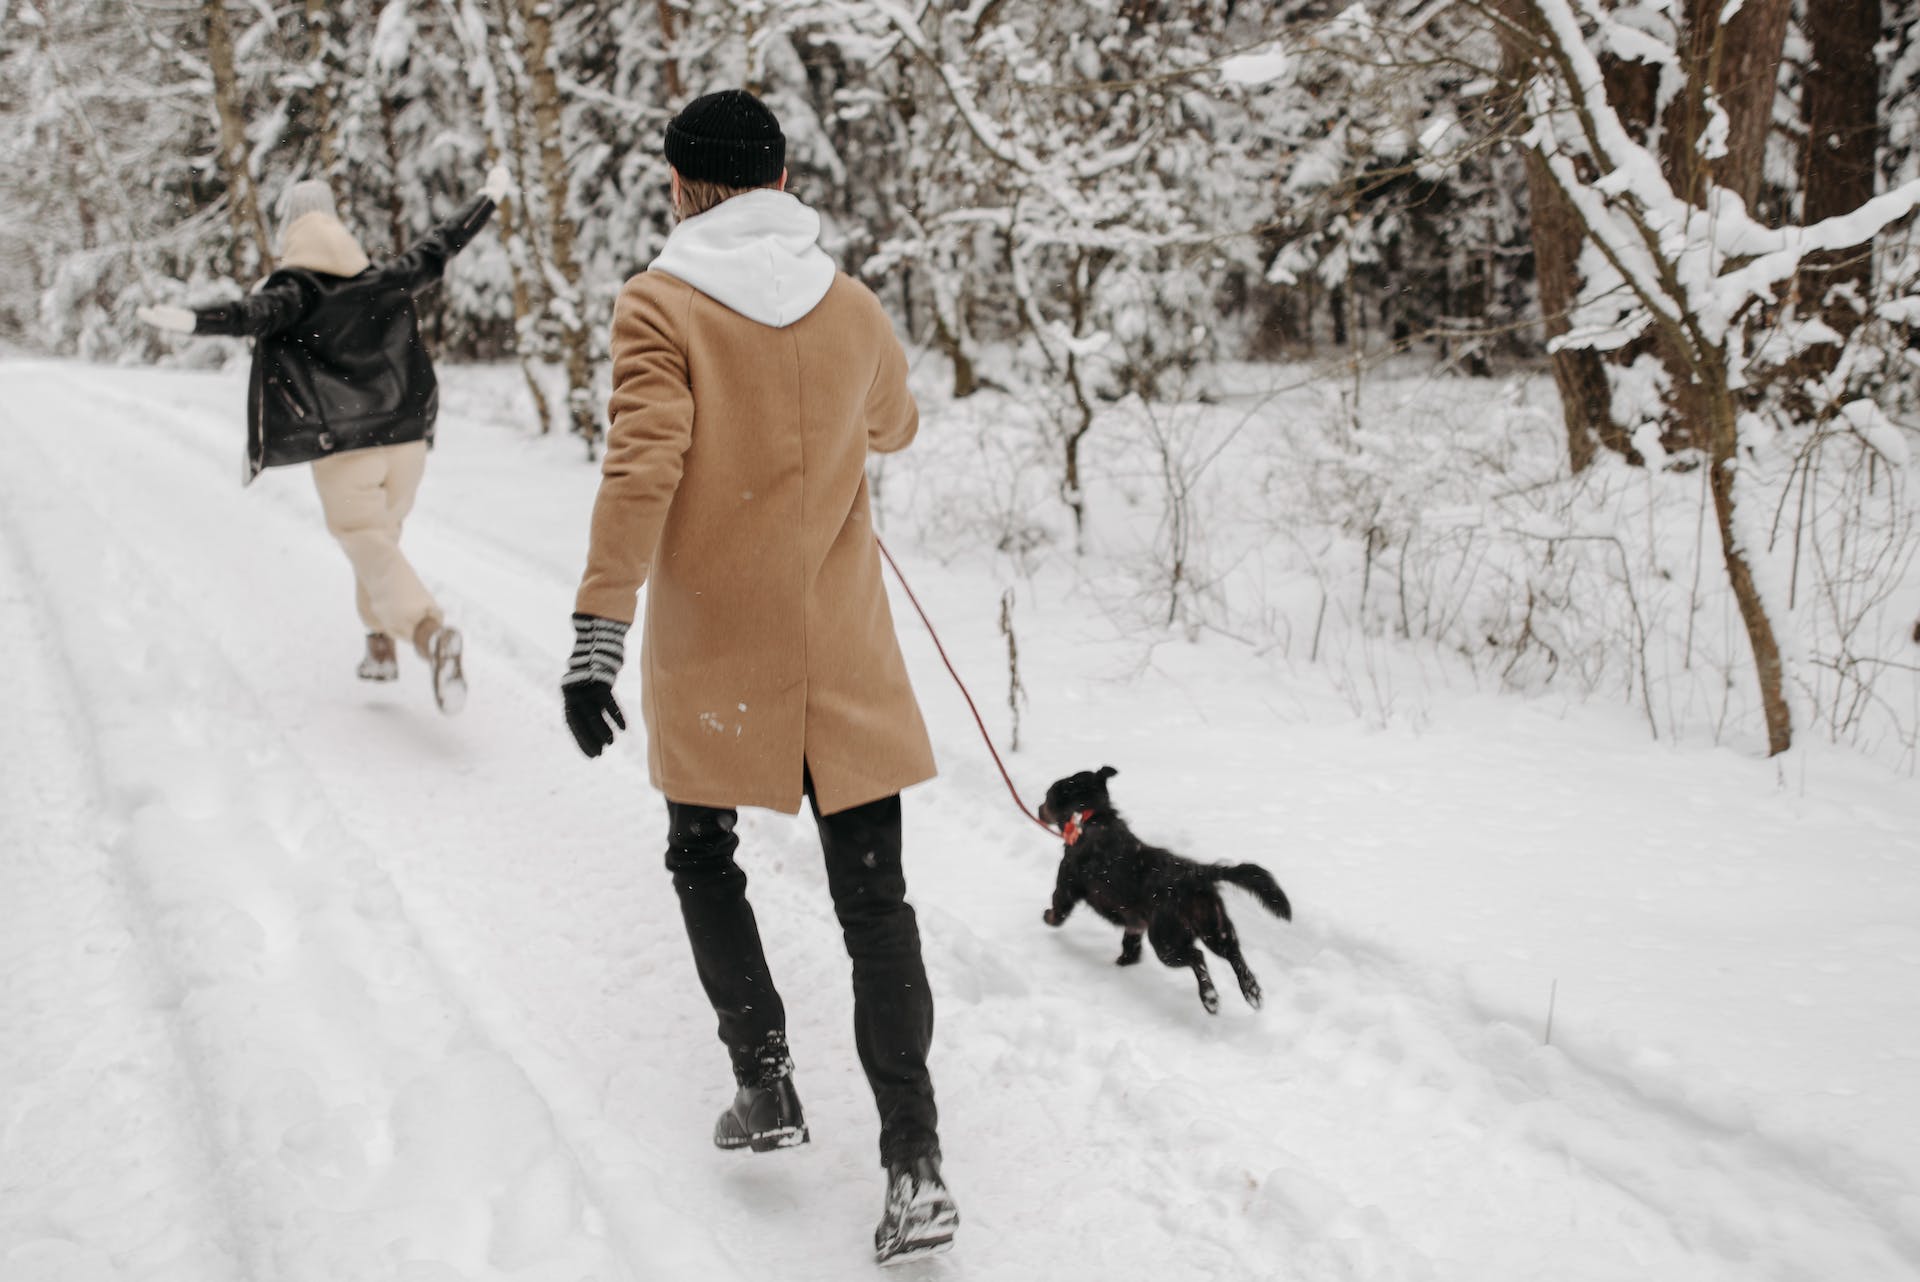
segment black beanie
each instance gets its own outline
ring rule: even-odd
[[[763,187],[777,183],[785,167],[785,138],[773,113],[753,94],[734,88],[693,99],[667,126],[665,136],[665,157],[684,179],[712,182],[735,188]]]

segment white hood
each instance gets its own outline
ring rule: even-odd
[[[807,316],[827,294],[837,274],[832,260],[817,245],[820,229],[819,216],[792,195],[770,189],[758,189],[730,198],[706,212],[678,223],[649,267],[679,279],[736,312],[763,325],[784,328]]]
[[[369,259],[354,238],[336,216],[324,212],[309,212],[293,220],[282,235],[278,266],[300,268],[342,277],[356,276],[370,266]]]

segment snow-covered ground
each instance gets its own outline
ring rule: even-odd
[[[299,471],[239,489],[241,375],[122,370],[15,359],[0,363],[0,1270],[4,1282],[547,1279],[841,1279],[865,1275],[879,1192],[870,1101],[853,1059],[845,963],[808,824],[751,814],[742,855],[787,1005],[814,1144],[765,1158],[714,1152],[707,1132],[730,1087],[659,860],[664,823],[635,735],[588,763],[565,735],[555,690],[595,476],[566,440],[527,441],[507,424],[508,371],[446,371],[448,413],[408,546],[468,636],[473,700],[457,721],[436,715],[417,664],[392,688],[357,685],[350,577]],[[935,1056],[949,1175],[965,1217],[957,1252],[908,1276],[985,1279],[1440,1279],[1468,1282],[1901,1281],[1920,1273],[1920,789],[1876,762],[1810,746],[1775,764],[1731,748],[1652,742],[1632,708],[1480,693],[1429,656],[1385,647],[1377,661],[1429,674],[1415,715],[1354,716],[1354,691],[1318,666],[1203,633],[1197,641],[1145,638],[1060,555],[1015,584],[1026,711],[1015,771],[1032,794],[1069,770],[1115,764],[1115,798],[1144,836],[1207,858],[1254,858],[1273,869],[1297,905],[1291,927],[1228,892],[1268,1006],[1204,1015],[1183,973],[1112,967],[1118,936],[1086,915],[1056,933],[1040,924],[1057,852],[1013,812],[960,701],[903,601],[896,610],[945,774],[907,799],[909,873],[941,1006]],[[933,407],[922,452],[890,463],[883,497],[895,550],[998,726],[1006,670],[994,563],[918,537],[908,507],[944,484],[941,432],[955,412]]]

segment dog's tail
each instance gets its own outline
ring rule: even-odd
[[[1276,915],[1289,921],[1292,917],[1290,902],[1280,886],[1268,871],[1256,864],[1244,863],[1236,865],[1215,864],[1209,870],[1213,880],[1232,883],[1251,893],[1267,908]]]

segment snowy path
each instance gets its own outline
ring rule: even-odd
[[[105,825],[89,822],[103,801],[89,761],[91,743],[64,659],[49,649],[36,624],[44,606],[15,559],[15,531],[0,529],[0,649],[23,679],[8,688],[8,736],[32,750],[9,752],[0,779],[0,830],[6,837],[0,899],[0,1048],[0,1179],[8,1277],[112,1277],[115,1259],[132,1275],[200,1277],[212,1282],[242,1278],[225,1182],[204,1135],[202,1101],[169,1012],[179,1001],[154,962],[155,944]]]
[[[0,756],[0,1279],[843,1278],[861,1276],[878,1195],[870,1101],[853,1066],[845,970],[810,829],[775,816],[747,817],[744,858],[783,989],[816,1143],[763,1160],[714,1153],[705,1136],[727,1083],[657,855],[664,820],[633,736],[599,764],[580,761],[558,720],[554,687],[591,472],[546,473],[546,458],[509,439],[443,450],[409,544],[469,637],[476,697],[458,722],[432,714],[417,666],[386,690],[354,685],[348,579],[297,473],[236,488],[237,428],[217,412],[230,381],[14,362],[0,369],[0,650],[10,674]],[[1689,1092],[1627,1062],[1539,1047],[1536,1034],[1488,1016],[1482,995],[1319,906],[1320,887],[1290,851],[1315,817],[1248,816],[1303,912],[1290,928],[1233,904],[1269,1006],[1204,1017],[1183,977],[1112,968],[1113,934],[1080,921],[1057,935],[1039,926],[1052,857],[1018,826],[927,668],[918,668],[948,775],[909,802],[909,867],[941,1005],[936,1057],[950,1175],[966,1217],[960,1251],[913,1274],[930,1278],[1636,1280],[1920,1278],[1920,1205],[1911,1167],[1755,1121],[1736,1094]],[[1321,779],[1288,779],[1285,794],[1339,796],[1340,762]],[[1270,787],[1256,764],[1236,795]]]

